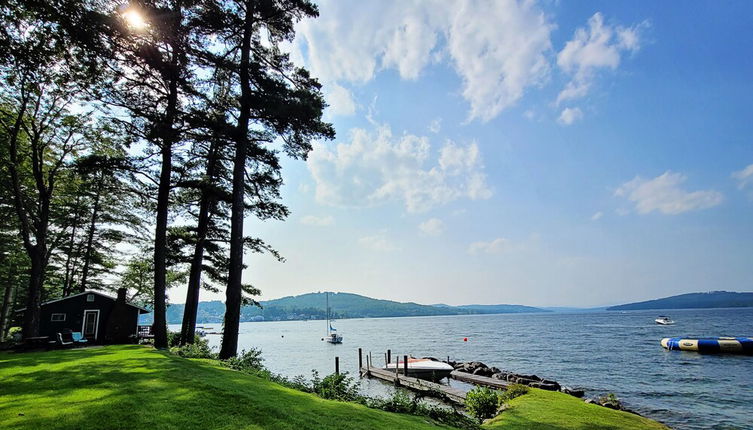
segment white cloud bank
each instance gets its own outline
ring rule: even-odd
[[[442,234],[444,230],[444,223],[439,219],[435,218],[431,218],[419,224],[419,230],[424,234],[428,236],[438,236]]]
[[[510,244],[508,240],[503,238],[497,238],[493,240],[488,242],[480,241],[469,244],[468,253],[472,255],[485,254],[499,254],[506,251],[510,248]]]
[[[433,61],[445,61],[456,70],[462,81],[462,96],[470,103],[469,119],[489,120],[517,102],[529,87],[542,85],[549,77],[550,66],[546,56],[551,50],[550,34],[556,26],[534,1],[499,0],[464,0],[456,1],[404,0],[359,2],[357,8],[346,1],[320,1],[320,17],[313,20],[304,20],[297,25],[295,42],[291,48],[294,59],[303,61],[325,84],[341,81],[360,83],[371,81],[379,70],[395,68],[403,79],[414,80],[419,78],[423,69]]]
[[[576,107],[577,108],[565,108],[561,113],[558,119],[558,122],[563,125],[570,125],[579,120],[582,119],[583,115],[581,109]]]
[[[439,150],[438,157],[432,155],[432,147],[428,137],[409,134],[394,137],[389,126],[382,125],[372,132],[359,128],[351,130],[350,142],[331,145],[316,144],[309,157],[308,165],[315,182],[315,196],[319,203],[335,206],[364,207],[376,206],[391,201],[403,203],[407,212],[422,212],[461,198],[476,200],[490,198],[491,192],[487,184],[480,153],[476,144],[459,145],[451,141],[445,142]]]
[[[753,163],[741,170],[732,173],[732,177],[738,181],[738,188],[743,189],[750,185],[753,185]]]
[[[685,191],[680,186],[687,179],[683,174],[668,171],[655,178],[647,180],[638,176],[620,186],[615,192],[615,196],[626,198],[635,204],[635,210],[642,215],[655,211],[669,215],[674,215],[689,211],[705,209],[719,205],[723,200],[723,195],[715,190]]]
[[[619,65],[623,53],[630,53],[638,51],[641,47],[640,30],[648,24],[645,22],[631,27],[611,26],[605,23],[603,15],[597,12],[588,20],[588,28],[578,28],[575,32],[573,37],[557,55],[557,64],[566,73],[571,74],[571,79],[565,87],[559,94],[556,101],[558,105],[564,101],[580,98],[587,95],[599,70],[604,69],[615,70]]]

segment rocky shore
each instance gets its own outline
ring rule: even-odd
[[[585,394],[583,390],[565,387],[553,380],[544,379],[536,375],[532,375],[518,374],[501,370],[495,367],[490,367],[481,362],[476,361],[468,362],[459,362],[451,361],[447,362],[457,371],[463,372],[479,376],[489,377],[500,380],[546,390],[553,391],[559,391],[581,398]]]

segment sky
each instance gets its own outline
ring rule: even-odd
[[[753,291],[753,2],[473,1],[371,1],[321,1],[319,18],[299,22],[295,41],[285,46],[292,58],[319,79],[329,104],[324,117],[336,127],[336,140],[317,142],[307,161],[285,159],[283,201],[293,212],[286,222],[246,220],[246,234],[264,239],[287,258],[283,264],[268,256],[247,254],[244,278],[262,291],[262,300],[315,291],[351,292],[377,298],[431,304],[511,303],[538,306],[600,306],[700,291]],[[171,302],[183,302],[184,287],[171,292]],[[224,299],[224,295],[203,292],[202,300]]]

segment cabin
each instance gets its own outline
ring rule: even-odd
[[[138,325],[139,315],[151,312],[143,308],[126,302],[126,289],[122,288],[117,291],[116,299],[97,291],[89,291],[42,303],[40,317],[40,336],[46,336],[50,339],[55,339],[58,333],[81,332],[88,343],[101,344],[112,344],[135,343],[138,337]]]

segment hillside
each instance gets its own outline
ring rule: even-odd
[[[683,309],[706,308],[745,307],[753,307],[753,292],[741,292],[713,291],[712,292],[683,294],[664,298],[621,305],[609,307],[607,310],[635,310],[658,309]]]
[[[545,312],[545,310],[528,306],[503,304],[497,305],[467,305],[459,306],[437,305],[424,305],[410,302],[406,303],[372,298],[352,293],[330,293],[329,302],[332,315],[334,319],[351,318],[366,318],[480,314],[508,313]],[[241,313],[241,321],[282,320],[322,319],[326,318],[326,299],[324,291],[280,298],[261,302],[263,308],[248,306],[243,307]],[[221,323],[224,315],[224,303],[218,301],[200,302],[197,318],[198,323]],[[175,304],[168,307],[167,315],[168,323],[175,324],[181,323],[184,305]]]

